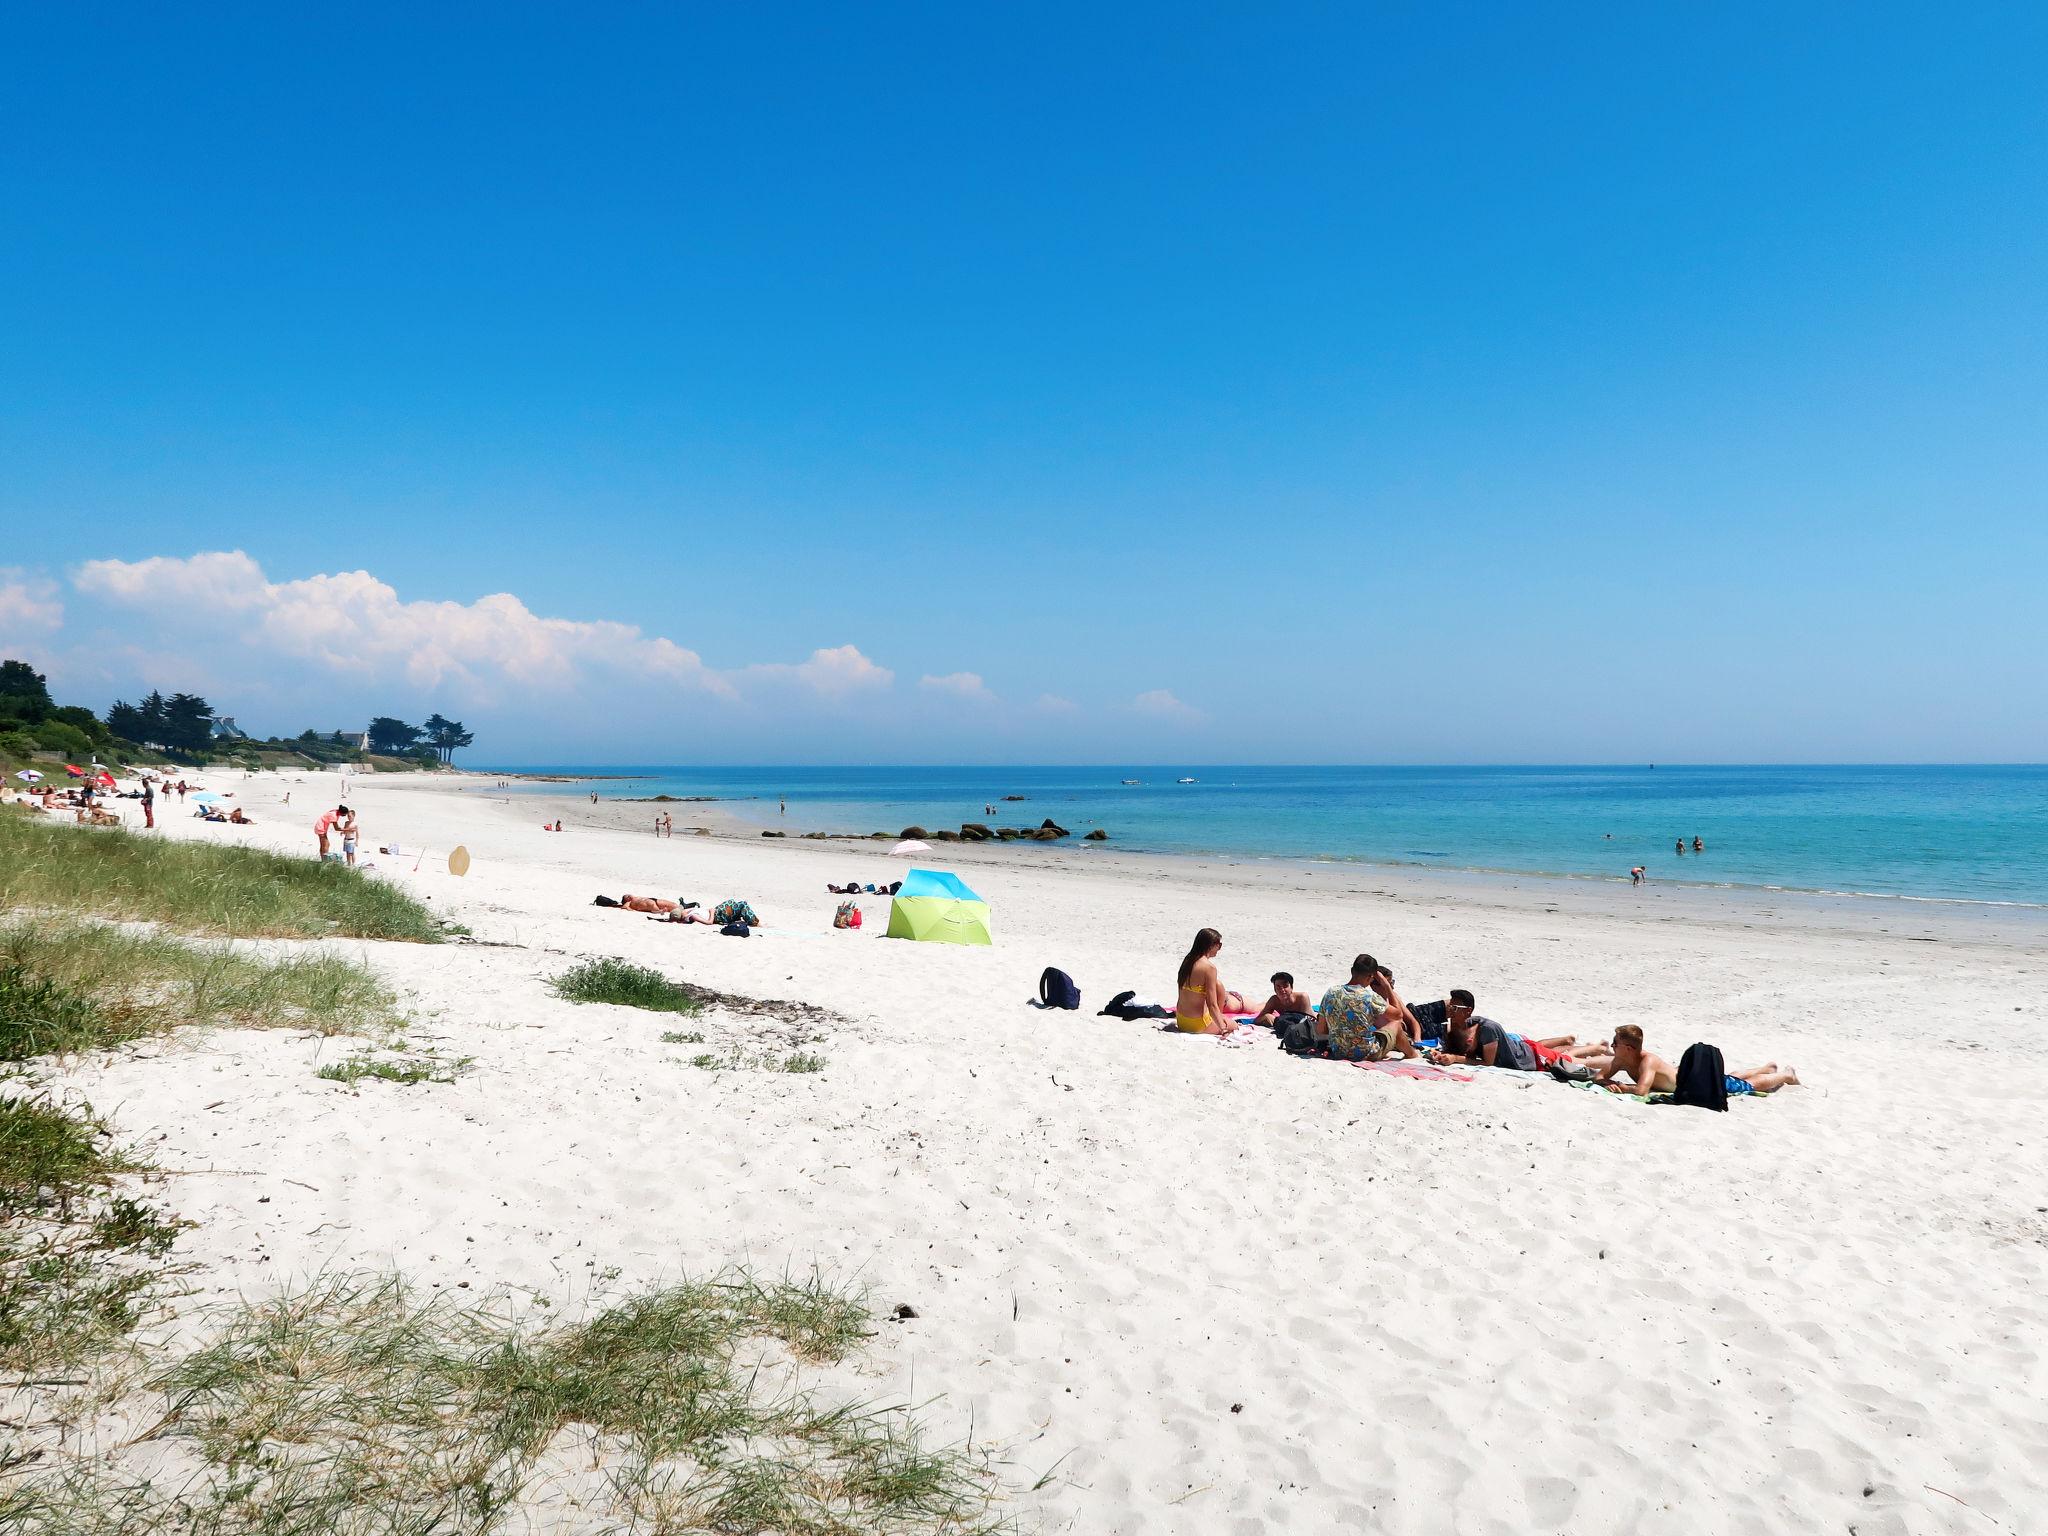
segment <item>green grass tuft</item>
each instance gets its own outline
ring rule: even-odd
[[[426,907],[400,888],[336,864],[233,845],[176,840],[117,829],[85,830],[31,815],[0,816],[0,908],[28,908],[164,924],[193,933],[250,937],[351,937],[433,943],[442,939],[441,924]]]
[[[70,1113],[41,1097],[0,1097],[0,1218],[29,1206],[65,1200],[80,1193],[103,1187],[128,1166],[105,1148],[106,1128],[86,1115]]]
[[[791,1074],[812,1074],[822,1072],[828,1064],[828,1059],[818,1053],[798,1050],[779,1057],[771,1051],[749,1053],[737,1046],[731,1046],[723,1053],[701,1053],[690,1058],[690,1065],[708,1071],[762,1071]]]
[[[451,1083],[474,1059],[469,1057],[452,1060],[431,1056],[383,1060],[359,1054],[337,1063],[331,1063],[318,1068],[316,1076],[323,1080],[352,1084],[367,1078],[410,1086],[421,1083]]]
[[[60,921],[0,925],[0,1062],[105,1049],[189,1024],[306,1028],[330,1035],[392,1021],[392,996],[369,972],[342,957],[325,953],[270,959],[222,945],[197,945],[94,923]]]
[[[553,981],[552,988],[557,996],[575,1003],[606,1003],[655,1011],[692,1015],[701,1009],[700,999],[688,988],[667,978],[660,971],[615,957],[581,961]]]
[[[193,1455],[160,1485],[118,1458],[55,1459],[0,1487],[0,1526],[24,1536],[136,1536],[161,1530],[218,1536],[389,1536],[396,1532],[474,1536],[535,1527],[565,1453],[589,1457],[601,1474],[579,1498],[580,1519],[594,1531],[808,1536],[978,1536],[1009,1528],[997,1513],[1004,1490],[988,1458],[970,1447],[930,1448],[906,1410],[823,1401],[801,1379],[799,1362],[845,1360],[869,1335],[864,1300],[819,1276],[765,1282],[743,1271],[630,1295],[580,1321],[516,1320],[504,1295],[465,1303],[389,1276],[336,1275],[227,1314],[204,1345],[154,1376],[165,1403],[144,1438],[180,1437]],[[761,1352],[779,1342],[793,1359],[777,1365]],[[145,1447],[139,1465],[163,1464]]]
[[[112,1350],[154,1304],[161,1277],[150,1261],[162,1259],[184,1225],[129,1197],[108,1193],[115,1178],[137,1166],[108,1148],[105,1128],[84,1108],[70,1111],[42,1098],[0,1098],[0,1371],[27,1377],[46,1375]]]
[[[659,1037],[662,1043],[677,1044],[702,1044],[706,1036],[700,1031],[685,1032],[665,1031]]]

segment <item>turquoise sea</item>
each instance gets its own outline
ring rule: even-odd
[[[604,797],[715,796],[726,811],[768,827],[843,832],[955,827],[965,820],[1034,826],[1048,817],[1079,834],[1102,826],[1113,849],[1315,860],[1624,879],[1638,863],[1656,880],[2048,906],[2048,766],[1588,767],[969,767],[711,768],[581,765],[527,765],[512,772],[607,776],[590,785]],[[1673,843],[1698,836],[1706,853],[1676,855]]]

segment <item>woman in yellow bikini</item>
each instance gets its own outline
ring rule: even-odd
[[[1226,990],[1220,982],[1215,958],[1223,943],[1219,932],[1210,928],[1202,928],[1179,968],[1176,1025],[1182,1032],[1231,1034],[1237,1026],[1228,1014],[1248,1014],[1254,1011],[1240,994]]]

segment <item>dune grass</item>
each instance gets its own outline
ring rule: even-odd
[[[0,1488],[0,1526],[30,1536],[170,1530],[215,1533],[440,1533],[473,1536],[528,1528],[568,1466],[584,1469],[576,1528],[653,1533],[780,1533],[784,1536],[963,1536],[1000,1530],[1001,1486],[987,1458],[969,1447],[929,1447],[908,1410],[826,1402],[803,1382],[803,1364],[847,1359],[871,1332],[865,1301],[818,1276],[763,1282],[743,1271],[639,1293],[575,1322],[517,1320],[505,1295],[465,1303],[387,1275],[334,1275],[229,1314],[207,1343],[152,1379],[163,1401],[149,1437],[176,1436],[189,1446],[202,1470],[163,1487],[110,1461],[57,1462]]]
[[[231,845],[176,840],[115,829],[85,830],[24,813],[0,814],[0,906],[160,923],[188,932],[213,935],[300,938],[338,936],[434,943],[444,936],[437,918],[405,891],[340,865]]]
[[[575,1003],[607,1003],[653,1011],[695,1015],[703,1004],[693,990],[664,976],[660,971],[615,957],[582,961],[554,979],[551,987],[557,996]]]
[[[11,1216],[29,1205],[64,1200],[105,1186],[128,1166],[106,1147],[106,1128],[88,1115],[67,1110],[40,1094],[26,1093],[0,1097],[0,1218]]]
[[[86,1107],[65,1107],[40,1094],[22,1093],[0,1098],[0,1372],[30,1378],[68,1369],[113,1349],[140,1321],[160,1290],[162,1260],[181,1225],[139,1200],[113,1192],[114,1180],[138,1166],[110,1148],[108,1132]]]
[[[189,1024],[302,1028],[332,1035],[392,1022],[394,999],[369,971],[335,954],[310,954],[271,959],[217,945],[197,945],[91,922],[18,920],[0,927],[0,1062],[104,1049]]]
[[[819,1073],[829,1064],[827,1058],[814,1052],[798,1050],[779,1055],[773,1051],[748,1052],[733,1045],[722,1053],[706,1052],[691,1056],[689,1064],[702,1070],[717,1071],[759,1071],[803,1075]]]
[[[472,1062],[473,1058],[445,1058],[431,1054],[383,1060],[365,1053],[321,1066],[316,1073],[319,1079],[352,1085],[366,1078],[407,1086],[423,1083],[451,1083]]]

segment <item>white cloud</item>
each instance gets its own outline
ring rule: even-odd
[[[923,675],[919,685],[924,690],[978,703],[995,703],[996,697],[979,674],[967,670],[944,675]]]
[[[1140,713],[1156,719],[1178,724],[1189,725],[1203,721],[1206,717],[1203,712],[1185,703],[1168,689],[1155,689],[1138,694],[1133,701],[1133,708]]]
[[[851,645],[818,649],[801,664],[763,663],[728,672],[711,669],[694,650],[624,623],[540,617],[509,593],[491,594],[470,602],[402,600],[392,586],[363,570],[274,583],[246,552],[233,551],[135,561],[97,560],[80,565],[72,579],[80,592],[190,628],[224,630],[266,653],[312,661],[338,672],[372,677],[398,673],[420,689],[450,686],[478,696],[519,688],[567,688],[600,674],[663,682],[726,699],[739,698],[743,681],[794,682],[828,699],[889,686],[894,676]]]
[[[1067,713],[1075,711],[1078,707],[1073,700],[1050,693],[1044,693],[1039,696],[1034,705],[1039,710],[1051,713]]]
[[[17,633],[54,630],[61,625],[64,613],[63,604],[57,599],[55,585],[47,579],[30,576],[17,568],[0,567],[0,640],[10,639]]]
[[[889,688],[895,678],[893,672],[869,659],[853,644],[817,649],[806,662],[796,664],[766,663],[747,667],[738,675],[750,679],[795,682],[827,698],[838,698],[859,692]]]

